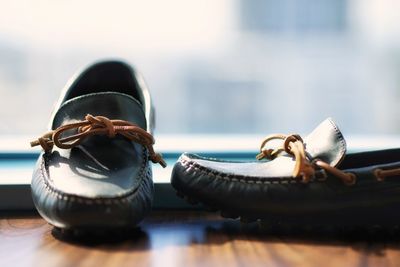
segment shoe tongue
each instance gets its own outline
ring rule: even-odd
[[[346,143],[344,138],[338,127],[332,119],[330,117],[324,121],[311,132],[304,140],[307,153],[313,158],[317,158],[324,161],[332,166],[336,166],[341,162],[345,155],[346,151]]]
[[[59,126],[78,121],[84,120],[86,115],[90,114],[94,116],[104,116],[110,119],[116,119],[125,120],[136,124],[146,130],[146,120],[142,106],[137,100],[130,96],[125,94],[114,92],[103,92],[101,93],[97,93],[80,96],[69,100],[62,104],[54,116],[52,124],[52,129],[56,129]]]

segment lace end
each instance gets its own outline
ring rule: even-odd
[[[261,160],[265,158],[264,152],[263,154],[262,152],[260,153],[257,155],[256,154],[256,159],[259,160]]]
[[[256,157],[257,160],[261,160],[265,158],[269,160],[273,159],[274,158],[274,154],[277,152],[272,149],[263,149]]]
[[[158,163],[164,168],[168,167],[167,166],[167,163],[163,160],[165,159],[161,159]]]
[[[31,147],[34,147],[39,145],[41,146],[43,150],[47,152],[52,150],[54,145],[50,138],[44,137],[42,137],[30,142]]]
[[[33,147],[40,145],[39,141],[37,140],[32,141],[30,142],[30,146]]]
[[[161,154],[157,153],[156,153],[152,155],[151,154],[150,158],[153,163],[157,163],[161,165],[163,168],[167,167],[167,164],[163,158]]]

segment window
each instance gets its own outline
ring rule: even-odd
[[[45,131],[52,107],[65,83],[78,69],[99,59],[110,58],[122,58],[135,65],[145,78],[155,102],[157,117],[156,137],[172,162],[182,150],[192,149],[201,152],[224,153],[228,150],[232,153],[226,157],[247,157],[257,149],[259,137],[272,132],[293,132],[306,133],[328,116],[333,117],[347,135],[399,135],[400,129],[398,104],[400,99],[400,56],[398,4],[389,1],[325,0],[215,0],[193,1],[182,0],[158,1],[55,1],[45,0],[32,2],[17,0],[2,4],[0,11],[0,142],[3,157],[0,167],[4,167],[6,155],[30,153],[27,147],[29,138]],[[212,145],[218,144],[225,139],[225,143],[218,152]],[[29,164],[33,164],[35,156],[27,156],[31,160]],[[159,180],[168,181],[167,173]]]
[[[284,0],[280,1],[272,0],[258,0],[248,1],[242,0],[241,2],[240,14],[241,12],[240,22],[244,30],[283,34],[292,33],[301,35],[310,32],[314,34],[327,34],[345,31],[347,28],[347,10],[349,7],[347,0]]]
[[[157,134],[227,133],[264,134],[270,132],[294,130],[306,132],[325,117],[333,116],[346,132],[358,134],[375,133],[396,134],[400,131],[398,120],[399,83],[398,76],[399,63],[398,25],[399,19],[392,4],[385,1],[325,0],[311,0],[193,1],[173,0],[166,3],[134,1],[119,1],[111,3],[94,1],[42,1],[31,3],[20,0],[2,5],[0,14],[0,134],[40,134],[45,128],[52,106],[64,84],[76,70],[98,59],[112,57],[122,58],[134,64],[143,74],[152,93],[157,110]],[[295,115],[291,110],[294,105],[301,105]]]

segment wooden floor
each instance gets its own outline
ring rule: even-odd
[[[400,266],[400,233],[371,233],[321,232],[313,230],[305,230],[301,231],[266,227],[256,223],[244,225],[237,221],[221,219],[217,214],[191,211],[156,211],[143,222],[140,229],[126,235],[103,238],[82,238],[76,239],[55,230],[37,215],[2,214],[0,218],[0,266],[44,266],[163,266],[298,266]]]

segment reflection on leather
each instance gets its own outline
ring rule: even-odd
[[[51,153],[45,154],[49,176],[56,187],[66,192],[83,195],[90,195],[94,194],[98,195],[107,196],[117,194],[122,194],[127,190],[131,190],[137,187],[140,183],[140,179],[135,179],[140,176],[146,162],[147,153],[145,148],[139,144],[133,143],[122,137],[118,137],[111,139],[104,136],[94,136],[86,140],[80,145],[68,150],[56,148]]]

